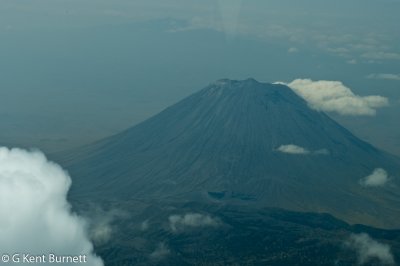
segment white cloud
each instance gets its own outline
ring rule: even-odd
[[[294,47],[292,47],[288,49],[288,53],[297,53],[299,51],[298,48]]]
[[[150,258],[154,260],[161,260],[168,256],[170,254],[170,250],[164,243],[160,243],[156,248],[150,255]]]
[[[300,96],[307,101],[310,107],[316,110],[320,111],[335,112],[341,115],[347,115],[358,116],[367,115],[371,116],[376,114],[376,108],[384,107],[388,105],[388,99],[381,96],[360,96],[356,95],[340,81],[313,81],[309,79],[297,79],[287,84],[281,83],[288,86],[296,92]]]
[[[369,79],[377,79],[394,80],[400,80],[400,74],[389,74],[381,73],[377,74],[379,73],[373,73],[375,74],[371,74],[366,77]]]
[[[363,186],[368,187],[381,187],[386,185],[389,180],[388,174],[387,173],[384,169],[380,168],[378,168],[374,170],[373,173],[368,176],[367,176],[360,180],[360,184]]]
[[[391,252],[390,246],[385,244],[380,243],[374,240],[367,234],[363,233],[359,234],[355,234],[351,235],[349,240],[347,242],[347,246],[348,246],[356,251],[358,256],[359,264],[362,265],[368,262],[373,259],[377,259],[381,264],[386,265],[395,265],[394,257]]]
[[[293,154],[297,154],[301,155],[310,154],[310,151],[302,147],[293,144],[289,144],[287,145],[281,145],[277,150],[283,153]]]
[[[220,224],[218,220],[209,216],[210,215],[205,215],[197,213],[187,213],[189,214],[181,215],[171,215],[169,218],[169,225],[172,231],[176,232],[177,231],[183,230],[186,228],[207,227],[215,227],[219,225]]]
[[[93,246],[87,235],[85,221],[71,212],[71,208],[66,198],[71,182],[69,176],[57,165],[48,161],[44,155],[38,151],[30,152],[19,149],[0,148],[0,252],[9,254],[20,253],[28,253],[34,255],[47,255],[51,253],[59,255],[86,255],[88,259],[87,265],[103,265],[103,261],[93,253]]]
[[[286,144],[288,145],[283,145],[279,146],[276,150],[280,152],[289,154],[298,155],[306,155],[310,154],[319,155],[328,155],[330,154],[329,150],[325,149],[321,149],[313,151],[311,151],[303,147],[297,145],[291,144]]]

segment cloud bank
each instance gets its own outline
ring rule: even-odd
[[[373,173],[368,176],[365,177],[360,180],[360,184],[363,186],[368,187],[380,187],[384,186],[388,183],[389,179],[388,173],[383,169],[381,168],[376,168],[373,172]]]
[[[169,218],[169,223],[170,229],[174,232],[185,230],[187,228],[208,227],[215,227],[219,225],[219,221],[209,216],[210,215],[205,215],[197,213],[187,213],[189,214],[181,215],[171,215]]]
[[[383,107],[388,105],[388,99],[384,97],[375,95],[369,96],[362,96],[356,95],[340,81],[313,81],[310,79],[297,79],[289,83],[278,82],[278,83],[287,85],[297,94],[307,101],[308,105],[312,108],[319,111],[334,112],[341,115],[362,116],[372,116],[376,114],[376,109]]]
[[[51,253],[59,255],[86,255],[88,262],[84,265],[93,266],[103,265],[102,260],[93,253],[93,246],[87,235],[85,221],[71,212],[71,208],[66,198],[71,182],[70,177],[57,165],[48,161],[41,152],[30,152],[19,149],[0,148],[0,249],[2,253],[10,254],[19,253],[28,253],[34,255],[47,255]]]
[[[356,251],[358,256],[359,264],[362,265],[374,259],[379,260],[380,264],[385,265],[395,265],[394,258],[389,245],[383,244],[376,241],[371,238],[368,234],[363,233],[361,234],[355,234],[351,235],[349,241],[348,239],[347,246],[348,246]]]

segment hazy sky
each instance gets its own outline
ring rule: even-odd
[[[267,82],[283,81],[288,82],[297,79],[340,81],[358,95],[379,95],[389,98],[389,106],[378,110],[376,116],[356,116],[330,115],[367,141],[400,155],[400,71],[400,35],[398,31],[400,0],[363,0],[333,1],[315,0],[287,1],[238,0],[202,1],[174,0],[170,1],[84,0],[0,0],[0,126],[0,142],[39,147],[49,151],[73,147],[115,133],[144,119],[217,79],[224,78],[241,79],[251,77]]]

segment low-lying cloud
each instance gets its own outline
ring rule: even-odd
[[[82,218],[71,212],[71,208],[66,199],[67,193],[71,184],[71,178],[57,165],[48,161],[44,155],[38,151],[30,152],[19,149],[0,148],[0,251],[5,254],[26,253],[34,255],[49,255],[50,253],[58,255],[87,255],[87,261],[84,265],[93,266],[103,265],[102,260],[93,253],[93,246],[88,237],[86,222]]]
[[[88,214],[91,218],[90,219],[90,229],[89,231],[90,237],[94,243],[98,245],[102,245],[108,243],[112,238],[115,234],[117,230],[117,226],[115,224],[117,220],[125,219],[128,215],[127,213],[121,210],[115,209],[107,210],[107,211],[97,206],[93,206]]]
[[[360,182],[361,185],[367,187],[380,187],[384,186],[388,183],[389,179],[388,173],[383,169],[381,168],[376,168],[371,174],[361,179]]]
[[[319,111],[334,112],[341,115],[362,116],[372,116],[376,114],[376,109],[383,107],[388,105],[388,99],[384,97],[376,95],[368,96],[363,96],[355,95],[350,88],[346,87],[341,81],[313,81],[310,79],[297,79],[289,83],[278,82],[278,83],[287,85],[300,96],[307,101],[308,105],[312,108]]]
[[[164,243],[159,243],[155,250],[150,254],[150,258],[153,260],[161,260],[168,256],[171,252],[167,245]]]
[[[279,146],[276,150],[282,153],[297,155],[307,155],[311,154],[318,155],[328,155],[331,153],[326,149],[321,149],[313,151],[311,151],[303,147],[297,145],[291,144],[286,144],[288,145],[283,145]]]
[[[371,238],[368,234],[362,233],[360,234],[352,234],[347,242],[347,246],[353,249],[357,252],[359,265],[362,265],[372,260],[378,260],[381,265],[395,265],[394,258],[389,245],[380,243]]]
[[[216,227],[220,225],[219,221],[217,219],[210,217],[212,216],[196,213],[187,213],[189,214],[181,215],[173,215],[169,216],[169,223],[170,229],[174,232],[184,230],[187,228],[210,227]]]
[[[277,149],[279,152],[291,154],[296,154],[301,155],[310,154],[310,151],[302,147],[293,144],[289,144],[287,145],[282,145]]]

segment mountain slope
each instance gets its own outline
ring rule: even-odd
[[[220,80],[174,105],[144,122],[119,134],[64,155],[61,160],[74,177],[71,198],[113,198],[120,199],[133,198],[147,200],[211,201],[217,204],[230,203],[278,207],[301,211],[328,212],[351,223],[363,223],[383,227],[400,227],[400,192],[396,178],[400,168],[397,160],[357,138],[323,113],[311,110],[304,101],[286,86],[260,83],[252,79],[242,81]],[[377,167],[386,169],[393,177],[386,187],[367,188],[360,185],[359,180],[369,174]],[[290,144],[303,147],[311,152],[307,154],[284,154],[277,149],[281,146]]]
[[[118,229],[109,243],[100,243],[95,246],[96,253],[102,257],[107,265],[277,265],[330,265],[358,265],[358,248],[351,244],[351,240],[354,236],[366,233],[377,242],[389,246],[395,261],[399,262],[400,252],[400,230],[380,230],[364,226],[351,226],[326,214],[299,213],[267,208],[237,208],[233,206],[207,206],[190,203],[165,207],[153,206],[147,206],[140,213],[135,213],[134,218],[120,220],[113,225]],[[182,226],[176,231],[172,230],[170,222],[171,215],[184,215],[190,213],[203,214],[219,223],[212,226]],[[363,265],[390,265],[372,256],[371,260],[367,260]],[[146,227],[144,231],[141,225],[146,220]],[[209,210],[205,214],[204,209]]]

